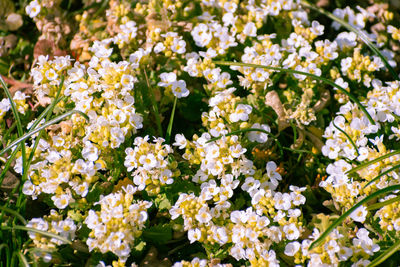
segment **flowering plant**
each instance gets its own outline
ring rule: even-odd
[[[400,235],[399,182],[400,152],[397,142],[400,138],[400,83],[398,66],[400,31],[398,6],[380,3],[345,6],[344,1],[311,3],[291,0],[240,1],[236,0],[156,1],[33,0],[26,3],[3,2],[8,7],[4,22],[0,20],[0,81],[4,94],[0,103],[1,166],[0,181],[0,219],[0,259],[8,266],[22,265],[156,266],[376,266],[384,262],[394,265],[399,264]]]

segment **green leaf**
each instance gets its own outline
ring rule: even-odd
[[[291,69],[287,69],[278,67],[274,67],[256,64],[233,62],[213,61],[216,65],[239,66],[257,68],[262,68],[267,69],[294,74],[298,74],[308,76],[328,84],[336,88],[346,95],[355,103],[356,103],[366,116],[370,122],[370,123],[374,125],[376,124],[369,113],[356,97],[355,97],[343,88],[335,83],[323,77],[318,76],[310,73],[299,71]]]
[[[400,250],[400,239],[398,240],[389,248],[386,250],[371,262],[368,266],[369,267],[379,266],[381,264],[388,258],[396,252]]]
[[[375,198],[381,195],[392,191],[399,190],[400,190],[400,184],[397,185],[389,186],[375,192],[361,200],[343,214],[322,233],[319,238],[318,238],[310,245],[309,250],[314,249],[317,245],[321,244],[326,237],[355,210],[362,205]]]
[[[172,229],[170,225],[166,224],[162,225],[161,224],[148,228],[146,228],[142,234],[142,236],[145,240],[158,245],[167,243],[168,241],[172,239]]]
[[[98,201],[100,196],[104,191],[104,188],[102,187],[100,182],[96,182],[93,186],[89,191],[86,197],[87,202],[90,203]]]
[[[157,198],[155,200],[155,204],[158,209],[158,210],[162,211],[165,210],[169,210],[171,207],[172,206],[170,201],[169,200],[166,196],[166,194],[159,194]]]

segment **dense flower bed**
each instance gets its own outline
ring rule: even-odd
[[[12,263],[18,261],[42,265],[65,264],[95,266],[321,266],[363,266],[378,264],[387,259],[390,264],[399,264],[400,230],[399,186],[400,88],[398,69],[400,30],[398,9],[387,4],[373,3],[348,7],[344,1],[336,1],[338,6],[318,1],[336,17],[306,2],[286,0],[240,1],[236,0],[164,1],[77,1],[33,0],[24,5],[3,1],[9,7],[1,26],[1,63],[26,62],[13,72],[20,81],[7,77],[7,71],[0,70],[10,87],[0,102],[0,133],[3,140],[1,181],[16,177],[19,182],[1,197],[2,239],[11,238],[1,259]],[[33,28],[34,41],[11,43],[12,36],[22,35],[28,24]]]

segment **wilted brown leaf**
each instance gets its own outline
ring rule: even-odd
[[[287,121],[286,111],[285,110],[277,92],[274,90],[267,93],[265,99],[266,97],[266,105],[270,106],[276,113],[278,116],[278,131],[282,131],[290,125]]]

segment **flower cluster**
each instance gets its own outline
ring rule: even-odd
[[[26,227],[31,228],[42,231],[57,235],[69,240],[74,240],[76,235],[77,226],[75,222],[70,218],[63,219],[63,216],[56,211],[52,209],[49,215],[45,216],[42,218],[33,218],[27,223]],[[48,262],[52,259],[51,252],[56,251],[56,247],[59,245],[65,244],[65,241],[58,239],[57,237],[45,236],[41,234],[34,231],[28,231],[28,235],[32,240],[36,248],[42,249],[44,254],[40,254],[36,256],[42,257]]]
[[[133,183],[138,186],[138,190],[142,190],[146,189],[147,192],[152,195],[157,195],[160,191],[160,186],[169,185],[174,182],[174,178],[179,176],[180,172],[177,168],[177,162],[168,156],[173,152],[173,151],[170,145],[162,144],[165,140],[161,138],[154,138],[154,143],[149,143],[149,137],[145,136],[144,138],[140,137],[136,137],[133,144],[134,148],[129,147],[125,149],[126,156],[124,164],[129,173],[134,170],[132,174],[133,178]]]
[[[250,207],[244,210],[235,210],[229,199],[233,196],[233,190],[240,184],[239,180],[234,180],[232,175],[225,175],[221,181],[221,186],[217,186],[215,179],[201,184],[201,192],[198,197],[193,194],[181,194],[178,200],[170,210],[171,218],[175,219],[182,216],[184,223],[184,230],[188,231],[188,238],[191,243],[197,241],[207,244],[229,247],[229,254],[237,260],[247,259],[254,265],[264,265],[268,263],[272,266],[279,266],[273,246],[285,240],[297,240],[303,230],[301,216],[301,210],[295,207],[305,203],[305,198],[301,193],[306,188],[291,187],[291,193],[283,193],[274,191],[282,177],[276,171],[277,167],[274,162],[269,162],[266,167],[267,172],[263,175],[255,172],[254,177],[247,177],[241,188],[244,192],[248,192],[252,198]]]
[[[86,242],[90,251],[97,249],[104,254],[109,251],[117,255],[120,262],[125,262],[130,255],[131,249],[137,238],[141,236],[142,231],[148,218],[147,209],[151,207],[152,203],[147,201],[134,201],[134,195],[137,189],[131,185],[126,186],[128,187],[123,187],[121,191],[104,196],[103,195],[98,203],[101,207],[99,211],[89,210],[86,218],[84,222],[91,231]]]

